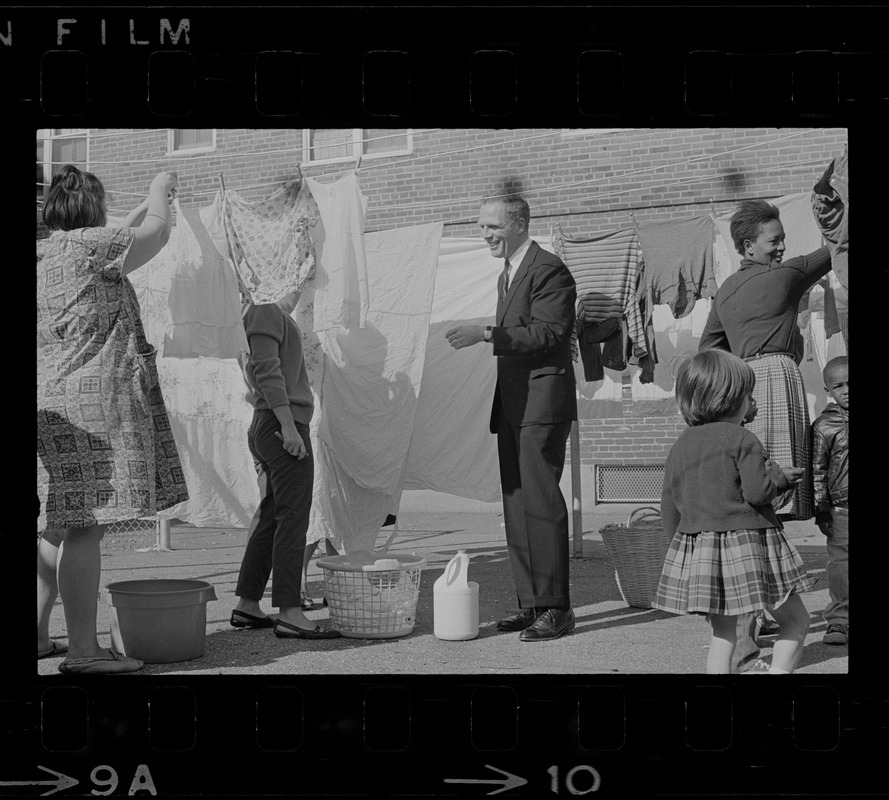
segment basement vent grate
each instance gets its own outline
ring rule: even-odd
[[[664,468],[663,464],[653,465],[618,465],[596,464],[594,473],[595,495],[594,504],[609,503],[659,503],[660,499],[664,475]]]

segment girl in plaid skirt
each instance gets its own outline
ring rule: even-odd
[[[721,349],[704,349],[680,364],[675,378],[678,407],[689,427],[683,431],[667,456],[661,503],[664,530],[672,537],[653,606],[671,613],[708,615],[712,631],[706,671],[710,674],[729,673],[736,640],[736,617],[767,608],[781,627],[769,673],[790,674],[801,654],[810,619],[799,594],[814,586],[796,549],[786,539],[771,500],[801,479],[803,469],[782,468],[766,457],[760,440],[742,425],[750,407],[755,381],[753,369],[741,359]]]

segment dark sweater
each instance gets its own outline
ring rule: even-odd
[[[743,258],[738,271],[727,277],[717,291],[700,343],[700,349],[715,347],[728,350],[742,359],[762,353],[791,353],[798,364],[802,359],[802,338],[797,325],[800,301],[807,290],[831,270],[830,250],[825,246],[808,255],[790,259],[779,265],[765,266]]]
[[[251,305],[244,317],[244,323],[250,349],[250,354],[245,367],[245,377],[251,390],[251,402],[256,410],[271,409],[289,405],[294,421],[309,425],[313,414],[313,398],[304,363],[301,332],[293,319],[276,304]]]
[[[677,530],[688,533],[781,527],[770,501],[776,496],[778,489],[766,471],[764,450],[759,438],[742,426],[722,421],[685,428],[667,455],[661,502],[661,510],[665,532],[671,536]]]

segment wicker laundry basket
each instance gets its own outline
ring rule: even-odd
[[[618,524],[607,525],[599,530],[615,572],[615,577],[622,597],[629,606],[639,608],[651,608],[655,596],[663,565],[670,541],[663,528],[659,509],[643,507],[634,510],[629,516],[626,525]]]
[[[324,591],[329,607],[331,627],[339,631],[343,637],[376,639],[401,637],[410,634],[414,630],[421,573],[427,562],[422,557],[404,555],[374,559],[347,555],[319,558],[317,564],[323,571]]]

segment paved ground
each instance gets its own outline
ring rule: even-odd
[[[398,537],[389,551],[393,554],[417,553],[426,559],[413,633],[399,639],[340,639],[329,641],[278,640],[270,630],[234,630],[227,621],[236,600],[233,593],[247,534],[243,529],[199,529],[184,525],[171,526],[171,551],[157,550],[153,533],[107,536],[103,546],[102,587],[114,581],[150,578],[188,578],[212,583],[217,599],[208,603],[205,655],[185,663],[147,664],[142,674],[527,674],[687,674],[704,672],[709,627],[701,617],[675,617],[659,611],[631,608],[621,598],[599,531],[606,524],[624,522],[634,507],[617,505],[583,514],[583,555],[571,559],[571,592],[578,623],[574,634],[549,643],[521,643],[517,634],[501,634],[493,627],[496,620],[514,610],[514,593],[499,513],[440,512],[400,514]],[[848,648],[821,644],[825,624],[819,615],[827,602],[824,538],[811,521],[787,524],[786,532],[819,582],[803,599],[814,619],[797,673],[848,673]],[[469,578],[480,584],[480,633],[476,640],[456,642],[439,640],[433,634],[433,583],[458,548],[471,554]],[[110,645],[107,592],[103,592],[99,607],[100,643]],[[314,560],[309,571],[309,592],[320,600],[323,575]],[[64,619],[60,605],[54,610],[51,636],[64,639]],[[55,674],[61,657],[38,662],[39,674]],[[763,657],[770,658],[773,639],[762,639]],[[320,620],[328,617],[328,609],[320,608],[307,616]],[[380,547],[392,530],[384,528],[378,541]]]

